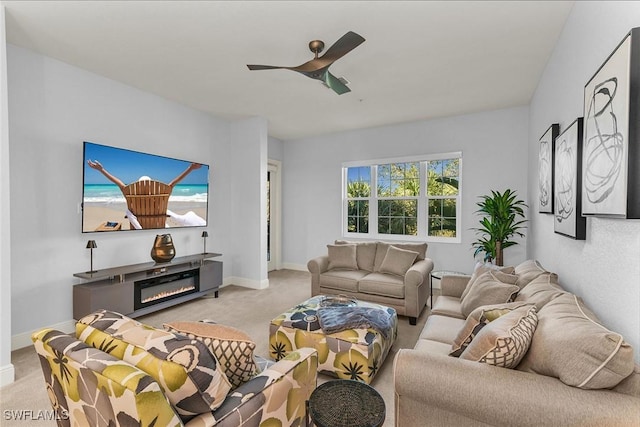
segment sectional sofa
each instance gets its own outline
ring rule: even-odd
[[[394,361],[395,413],[397,426],[408,427],[417,426],[640,426],[640,368],[634,360],[633,350],[620,335],[606,328],[579,297],[564,290],[556,274],[546,271],[537,261],[529,260],[515,267],[496,270],[487,266],[479,266],[472,276],[444,276],[441,282],[442,294],[438,298],[414,348],[399,350]]]
[[[355,242],[336,240],[334,244],[327,245],[328,253],[308,261],[307,267],[311,274],[311,296],[326,294],[343,294],[362,300],[380,304],[394,308],[398,315],[409,316],[410,324],[415,325],[430,295],[431,273],[434,261],[426,257],[427,243],[389,242]]]

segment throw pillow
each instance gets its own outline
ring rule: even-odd
[[[543,273],[529,283],[519,291],[516,301],[525,301],[535,304],[538,311],[550,301],[564,294],[565,292],[557,282],[557,275],[553,273]]]
[[[394,243],[392,244],[384,242],[377,242],[377,246],[374,263],[374,272],[379,272],[382,262],[386,256],[389,247],[392,246],[401,249],[419,253],[418,254],[416,261],[424,260],[426,256],[427,243]]]
[[[510,312],[514,309],[531,304],[520,302],[513,302],[504,304],[481,306],[474,310],[467,318],[463,326],[454,340],[449,355],[458,358],[484,326],[492,321]]]
[[[529,348],[538,320],[535,307],[531,306],[522,306],[500,317],[487,325],[479,332],[460,356],[461,359],[476,361],[507,368],[515,368],[520,362]]]
[[[377,242],[359,242],[340,240],[336,240],[335,245],[356,244],[356,257],[358,269],[370,272],[373,272],[377,246]]]
[[[257,372],[257,367],[253,355],[255,344],[247,334],[233,327],[205,322],[185,321],[179,321],[163,324],[163,327],[170,332],[184,335],[203,342],[215,356],[233,388],[237,387],[252,378]]]
[[[358,269],[356,254],[356,244],[342,244],[340,245],[327,245],[328,251],[328,269],[331,270],[335,269],[354,270]]]
[[[518,277],[518,281],[516,283],[521,290],[523,288],[533,280],[542,274],[550,272],[546,271],[537,260],[526,260],[520,264],[515,267],[515,273]]]
[[[515,276],[502,273],[498,271],[488,271],[479,277],[461,302],[461,311],[464,317],[468,317],[473,310],[483,305],[507,303],[513,300],[520,289],[514,284],[517,278]]]
[[[142,370],[157,381],[180,417],[185,421],[196,415],[214,410],[222,404],[231,387],[225,375],[218,367],[216,359],[204,344],[196,340],[145,325],[120,314],[105,310],[100,310],[79,320],[76,324],[76,337],[84,342],[131,364]]]
[[[506,274],[514,274],[514,267],[510,266],[504,267],[497,266],[490,263],[486,263],[478,262],[475,266],[472,274],[468,282],[466,287],[460,298],[462,301],[466,296],[477,279],[485,273],[489,271],[498,271],[502,272]]]
[[[399,276],[404,276],[409,268],[413,265],[419,253],[416,252],[400,249],[393,246],[389,246],[387,253],[380,267],[380,272],[383,273],[393,274]]]
[[[530,351],[517,369],[558,378],[565,384],[585,389],[608,389],[614,387],[633,372],[634,368],[633,350],[620,334],[613,332],[602,326],[595,314],[589,310],[577,296],[567,293],[547,303],[539,312],[539,325],[533,338]]]

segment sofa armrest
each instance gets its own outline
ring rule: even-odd
[[[440,284],[441,286],[441,295],[446,296],[450,296],[460,298],[465,289],[470,278],[470,276],[458,275],[446,275],[441,278]]]
[[[204,413],[189,421],[185,426],[192,427],[216,426],[225,427],[252,426],[262,425],[270,419],[278,421],[278,425],[305,425],[306,409],[306,403],[317,384],[317,368],[318,364],[317,351],[312,348],[302,348],[290,353],[285,357],[261,373],[231,392],[220,407],[212,413]]]
[[[430,419],[432,425],[450,425],[545,426],[569,425],[594,426],[637,425],[640,398],[608,390],[585,390],[565,385],[558,379],[537,374],[501,368],[424,351],[400,349],[395,359],[394,366],[396,425],[410,426],[417,425],[417,420]]]
[[[59,425],[86,425],[90,419],[101,425],[117,420],[135,420],[142,425],[154,425],[181,426],[182,422],[159,385],[153,378],[138,368],[112,355],[90,346],[71,335],[49,328],[33,333],[32,338],[42,369],[52,405],[58,420],[63,420]]]
[[[405,286],[418,286],[422,284],[426,280],[424,279],[429,279],[429,276],[434,267],[434,264],[432,260],[428,258],[415,262],[407,271],[404,278],[404,282]]]
[[[328,255],[323,255],[325,256],[320,256],[315,258],[308,261],[307,266],[308,269],[311,274],[320,274],[328,270],[329,260]]]
[[[328,270],[329,260],[327,255],[323,255],[308,261],[307,266],[308,269],[311,274],[311,296],[314,296],[320,294],[320,274]]]

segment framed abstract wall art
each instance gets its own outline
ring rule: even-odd
[[[584,215],[611,216],[625,218],[640,218],[640,58],[640,28],[634,28],[626,36],[586,85],[584,91],[584,144],[582,168],[583,181],[582,192],[582,210]]]
[[[586,218],[581,215],[581,174],[583,131],[583,118],[578,118],[567,127],[555,140],[554,165],[554,232],[579,240],[584,240],[586,236]]]
[[[539,177],[539,191],[538,204],[540,213],[553,213],[554,187],[554,148],[555,140],[559,133],[559,124],[552,124],[545,132],[539,140],[539,157],[538,161]]]

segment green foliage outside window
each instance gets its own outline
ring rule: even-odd
[[[447,159],[445,160],[431,161],[427,162],[427,193],[429,206],[428,207],[428,228],[427,232],[429,236],[446,237],[456,237],[457,233],[456,225],[457,209],[457,200],[459,184],[459,159]]]
[[[418,229],[417,220],[418,216],[417,212],[418,208],[417,198],[420,194],[420,168],[418,162],[412,163],[399,163],[379,165],[377,170],[378,220],[378,234],[417,235]]]
[[[423,214],[418,213],[419,201],[421,194],[421,177],[424,184],[424,177],[420,175],[421,162],[402,162],[373,166],[351,167],[347,169],[346,195],[347,199],[347,233],[369,233],[369,214],[371,196],[377,199],[377,233],[418,236],[418,216]],[[427,216],[427,235],[435,237],[457,237],[457,227],[459,176],[459,159],[446,159],[426,162],[426,188],[422,197],[426,200]],[[374,195],[371,186],[371,170],[376,167],[377,182]]]

